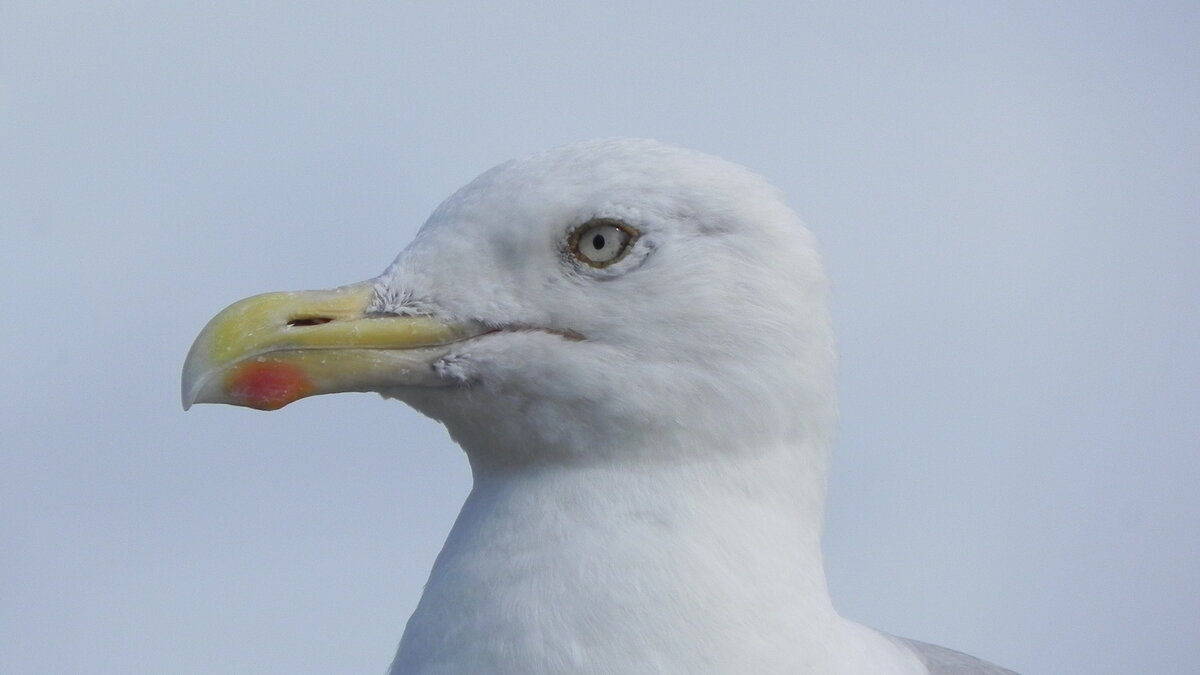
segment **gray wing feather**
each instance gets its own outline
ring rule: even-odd
[[[928,667],[930,675],[1019,675],[1013,671],[991,664],[969,655],[939,646],[904,638],[895,638],[900,642],[911,649],[922,661]]]

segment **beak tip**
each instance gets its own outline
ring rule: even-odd
[[[194,387],[189,387],[187,382],[185,380],[181,393],[181,405],[184,412],[188,411],[196,402],[196,392]]]
[[[189,358],[184,368],[183,375],[181,379],[180,399],[183,410],[188,411],[194,404],[203,402],[204,388],[209,377]]]

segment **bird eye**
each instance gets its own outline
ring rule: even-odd
[[[569,242],[572,255],[581,261],[593,267],[603,267],[613,264],[622,258],[638,235],[637,231],[618,221],[607,219],[596,219],[584,223],[571,234]]]

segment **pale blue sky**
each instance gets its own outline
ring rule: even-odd
[[[5,314],[0,365],[0,672],[18,674],[383,673],[469,481],[465,460],[438,426],[398,404],[359,394],[305,400],[273,415],[213,405],[180,412],[178,371],[195,332],[227,302],[259,291],[336,286],[381,272],[443,196],[499,161],[566,142],[607,135],[644,135],[718,154],[752,167],[779,185],[825,244],[843,356],[843,425],[831,481],[827,564],[836,603],[849,616],[894,633],[952,646],[1031,674],[1193,673],[1200,658],[1200,310],[1200,6],[1193,3],[750,3],[710,10],[691,3],[289,3],[175,2],[54,3],[11,0],[0,6],[0,295]]]

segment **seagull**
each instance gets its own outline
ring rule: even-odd
[[[882,633],[839,616],[828,592],[821,551],[826,476],[836,417],[836,350],[827,301],[828,283],[815,239],[773,186],[746,168],[706,154],[649,140],[620,138],[573,144],[498,165],[445,199],[393,263],[377,278],[327,291],[268,293],[239,301],[216,315],[198,335],[183,366],[182,403],[224,403],[271,411],[307,396],[344,391],[379,392],[441,422],[469,459],[474,482],[400,641],[391,675],[713,674],[996,675],[1013,672],[955,651]]]

